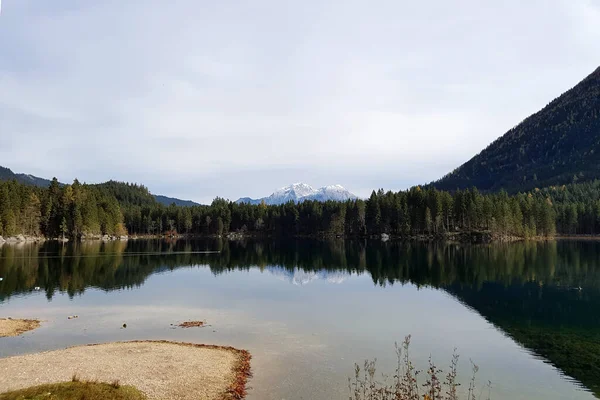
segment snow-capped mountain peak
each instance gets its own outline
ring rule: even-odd
[[[315,189],[309,185],[302,183],[294,183],[294,184],[279,189],[273,193],[270,197],[280,197],[284,196],[293,197],[294,200],[311,195],[317,193]]]
[[[321,201],[326,201],[330,200],[339,201],[345,201],[349,199],[355,199],[358,197],[348,191],[342,185],[331,185],[316,189],[309,185],[304,183],[294,183],[294,184],[281,188],[277,190],[269,196],[260,199],[242,198],[238,199],[237,203],[259,204],[263,201],[268,205],[284,204],[290,201],[299,202],[308,200]]]

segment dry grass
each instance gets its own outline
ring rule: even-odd
[[[0,400],[79,400],[83,399],[88,400],[145,400],[146,396],[136,389],[130,386],[116,386],[113,384],[77,381],[73,382],[60,383],[43,385],[25,389],[18,390],[2,394],[0,394]]]
[[[0,359],[0,387],[10,390],[22,389],[35,384],[63,382],[70,380],[74,383],[94,381],[108,382],[115,389],[127,386],[133,386],[142,392],[150,399],[177,399],[181,400],[194,399],[219,400],[242,399],[246,393],[246,383],[250,375],[250,355],[247,351],[226,347],[162,341],[135,341],[74,347],[62,350]]]
[[[436,366],[430,356],[429,367],[425,373],[424,382],[419,384],[419,376],[422,372],[415,368],[410,358],[409,351],[411,337],[407,336],[401,346],[396,345],[396,351],[398,362],[395,372],[391,380],[388,376],[383,375],[381,380],[376,380],[376,359],[372,361],[366,360],[362,370],[359,365],[355,363],[355,374],[354,379],[350,378],[348,380],[350,395],[349,400],[458,400],[462,398],[468,400],[479,400],[483,394],[487,394],[486,400],[490,400],[491,392],[491,382],[489,382],[485,389],[480,391],[476,395],[476,375],[479,367],[472,363],[473,373],[466,394],[462,397],[459,394],[458,388],[461,384],[457,382],[457,371],[459,356],[454,352],[450,365],[449,372],[444,376],[443,371]]]
[[[21,335],[23,333],[36,329],[40,326],[40,321],[36,320],[3,318],[0,321],[0,337],[12,337]]]

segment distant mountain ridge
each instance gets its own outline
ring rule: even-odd
[[[20,173],[14,173],[11,169],[0,166],[0,180],[15,180],[23,184],[41,187],[48,187],[52,181],[31,175]]]
[[[153,195],[155,199],[157,202],[162,204],[168,206],[174,203],[175,205],[187,207],[196,206],[200,205],[200,204],[190,200],[184,200],[176,198],[173,198],[161,195]]]
[[[480,153],[448,175],[431,184],[437,188],[443,190],[463,189],[473,187],[486,191],[505,189],[510,192],[524,191],[554,185],[561,185],[574,182],[589,181],[600,178],[600,67],[578,84],[551,102],[540,111],[532,115],[491,144]]]
[[[0,180],[15,180],[23,184],[41,187],[50,187],[51,180],[21,173],[14,173],[11,169],[0,166]],[[154,195],[149,193],[147,194],[151,196],[159,203],[168,206],[174,203],[179,206],[195,206],[200,204],[189,200],[185,200],[159,195]],[[106,185],[116,182],[109,181],[98,185]]]
[[[235,203],[260,204],[264,201],[265,205],[277,205],[286,203],[290,201],[301,202],[309,200],[325,202],[330,200],[337,201],[344,201],[359,198],[340,185],[335,185],[327,186],[316,189],[307,184],[301,183],[296,183],[279,189],[267,197],[256,199],[246,197],[238,199]]]

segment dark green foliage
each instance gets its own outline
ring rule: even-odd
[[[553,185],[559,185],[587,181],[600,178],[600,67],[572,89],[560,96],[543,109],[530,117],[498,139],[480,153],[459,168],[433,184],[437,189],[448,190],[462,189],[476,187],[484,191],[494,191],[503,188],[512,193]]]
[[[78,237],[82,235],[98,235],[102,234],[117,235],[124,234],[123,218],[118,201],[108,192],[97,186],[80,184],[76,179],[72,185],[60,185],[55,178],[47,188],[43,188],[21,184],[14,180],[10,181],[0,181],[0,236],[10,236],[20,234],[35,236],[42,235],[49,238]]]
[[[40,234],[51,238],[76,237],[103,234],[120,236],[125,234],[148,235],[174,234],[223,235],[233,232],[264,234],[279,236],[358,236],[388,234],[405,237],[415,235],[439,235],[458,232],[487,231],[492,234],[522,237],[537,236],[553,236],[555,232],[555,212],[550,199],[538,194],[508,196],[505,192],[484,195],[475,189],[449,193],[416,187],[407,191],[395,192],[374,191],[368,200],[350,200],[346,202],[328,202],[309,201],[271,206],[240,204],[217,198],[208,206],[179,207],[174,204],[166,206],[156,201],[145,186],[111,181],[100,185],[84,185],[75,180],[72,185],[60,185],[55,178],[47,189],[23,185],[14,181],[0,182],[0,235],[7,236],[19,234],[36,235]],[[579,220],[573,229],[580,229]]]
[[[144,202],[149,203],[150,197],[152,197],[158,202],[166,206],[173,204],[180,206],[191,206],[200,204],[190,201],[158,195],[150,195],[147,189],[140,185],[122,183],[120,182],[111,181],[97,185],[119,193],[125,198],[118,201],[131,202]],[[49,187],[52,181],[31,175],[19,173],[15,173],[8,168],[0,166],[0,181],[6,181],[15,180],[20,183],[27,185],[41,187],[45,188]],[[130,191],[123,190],[122,185],[129,187]]]
[[[587,235],[593,235],[600,234],[600,180],[595,180],[590,182],[558,186],[553,186],[539,190],[538,188],[532,192],[532,196],[539,198],[545,198],[553,204],[555,215],[557,231],[561,234],[570,235],[574,234]],[[550,218],[554,216],[544,216],[542,217]]]
[[[485,194],[475,189],[459,190],[452,193],[417,187],[398,192],[373,191],[369,199],[343,202],[327,202],[309,201],[276,205],[236,203],[217,197],[209,206],[180,207],[173,204],[166,206],[156,201],[145,186],[110,181],[99,185],[80,184],[76,179],[71,185],[61,185],[55,178],[47,189],[21,184],[15,181],[0,181],[0,235],[7,236],[21,234],[54,238],[100,235],[148,234],[152,235],[171,234],[222,235],[233,232],[280,236],[336,236],[355,237],[377,235],[385,233],[401,237],[420,235],[437,236],[459,232],[488,232],[495,236],[536,237],[551,237],[557,234],[600,234],[600,181],[549,187],[511,196],[504,192]]]
[[[145,186],[141,185],[119,182],[111,180],[105,183],[95,185],[95,186],[116,198],[119,204],[126,206],[149,206],[153,205],[157,202],[154,197]]]
[[[352,200],[345,202],[327,202],[309,201],[270,206],[231,202],[217,197],[210,206],[178,207],[174,205],[166,207],[158,203],[148,206],[139,206],[131,203],[122,204],[127,231],[133,234],[187,233],[201,235],[222,235],[232,232],[267,234],[279,236],[361,236],[385,233],[405,237],[415,235],[442,235],[446,233],[469,231],[488,231],[492,234],[522,237],[537,236],[553,236],[555,232],[554,211],[550,202],[540,196],[520,195],[511,197],[504,193],[483,195],[476,190],[459,191],[451,194],[433,189],[423,190],[416,186],[408,191],[394,192],[374,191],[368,200]]]

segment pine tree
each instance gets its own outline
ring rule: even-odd
[[[431,234],[432,233],[432,229],[433,223],[431,212],[428,206],[425,211],[425,221],[426,229],[427,233]]]
[[[62,239],[64,242],[65,238],[65,237],[68,231],[68,226],[67,221],[65,217],[63,217],[60,226],[60,232],[62,236]]]
[[[368,234],[375,234],[380,233],[381,211],[379,203],[379,199],[377,194],[374,190],[370,197],[367,201],[365,214],[366,220],[366,226]]]
[[[41,204],[39,199],[37,195],[32,192],[29,197],[28,202],[24,211],[24,221],[25,223],[24,230],[26,234],[36,236],[40,234],[41,212]]]

